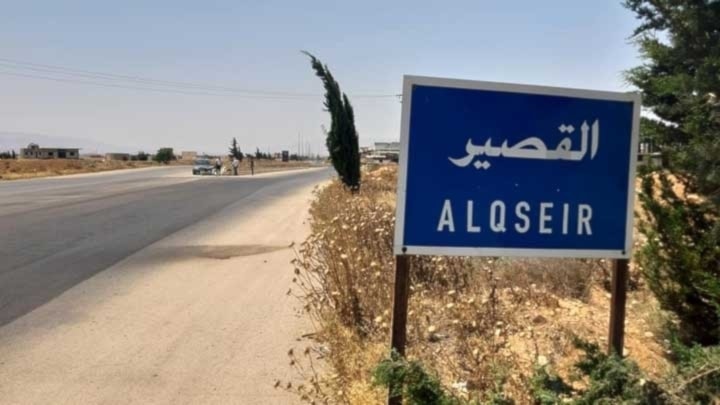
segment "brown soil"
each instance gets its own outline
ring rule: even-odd
[[[43,177],[47,177],[74,174],[99,172],[113,170],[149,167],[159,164],[152,162],[120,161],[108,161],[92,159],[81,159],[77,160],[65,159],[50,159],[46,160],[0,160],[0,180],[12,180]]]

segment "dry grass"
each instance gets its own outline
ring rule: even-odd
[[[66,159],[49,159],[45,160],[0,160],[0,180],[11,180],[44,177],[58,176],[72,174],[97,172],[122,169],[149,167],[157,164],[153,162],[123,161],[105,161],[97,159],[80,159],[76,160]]]
[[[536,364],[547,362],[562,375],[567,375],[578,355],[571,342],[573,334],[605,346],[610,301],[604,288],[609,272],[609,263],[598,260],[519,259],[430,257],[424,256],[411,259],[411,292],[408,322],[408,356],[420,361],[439,375],[443,384],[457,396],[482,401],[492,392],[500,390],[520,404],[531,402],[528,391],[529,379]],[[392,251],[396,173],[392,167],[383,167],[365,175],[360,193],[353,195],[336,182],[316,191],[316,199],[311,208],[312,234],[297,252],[294,293],[302,300],[305,311],[315,324],[317,344],[308,354],[318,353],[332,370],[323,377],[316,372],[308,374],[300,358],[292,363],[312,383],[298,392],[307,401],[363,404],[384,402],[385,392],[373,386],[370,373],[388,351],[394,257]],[[630,356],[652,375],[661,375],[667,367],[663,342],[653,332],[659,310],[651,295],[637,289],[629,295],[627,341]]]

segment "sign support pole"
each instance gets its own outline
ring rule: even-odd
[[[392,323],[391,338],[391,349],[404,357],[407,337],[407,318],[408,308],[409,286],[410,282],[409,275],[409,257],[403,254],[395,257],[396,261]],[[402,396],[392,396],[391,393],[395,387],[391,385],[389,388],[388,399],[388,405],[402,405]]]
[[[623,356],[624,332],[625,325],[626,299],[626,294],[628,278],[628,267],[629,261],[626,259],[618,259],[613,262],[611,285],[611,298],[608,349],[608,354],[616,354],[621,357]]]

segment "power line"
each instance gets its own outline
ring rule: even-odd
[[[156,92],[176,94],[213,96],[230,97],[238,97],[250,99],[286,100],[310,101],[308,99],[293,97],[270,96],[254,95],[228,94],[193,91],[188,91],[172,89],[153,88],[119,84],[103,83],[70,79],[58,78],[21,73],[0,71],[0,74],[12,76],[46,80],[68,83],[83,84],[104,87],[117,88]]]
[[[127,81],[140,83],[145,85],[164,86],[187,88],[199,90],[212,90],[243,93],[254,95],[263,95],[293,97],[300,97],[317,96],[313,94],[286,93],[263,91],[255,91],[243,89],[239,89],[185,82],[177,82],[123,75],[105,73],[74,69],[66,68],[57,66],[11,61],[0,58],[0,66],[2,66],[14,69],[21,68],[39,72],[52,73],[86,78],[116,81]]]
[[[144,90],[168,92],[167,87],[171,91],[183,94],[204,95],[236,95],[268,97],[274,99],[297,99],[322,97],[321,94],[286,92],[246,89],[187,82],[173,81],[154,79],[145,77],[85,70],[70,68],[59,66],[26,62],[0,58],[0,67],[12,69],[24,69],[46,74],[70,76],[72,78],[42,76],[25,73],[9,72],[0,72],[5,74],[31,78],[96,85],[107,87],[114,87]],[[397,97],[397,94],[354,94],[351,98],[390,98]],[[103,82],[79,81],[77,78],[100,80]],[[114,84],[118,82],[130,82],[134,84]],[[140,87],[136,84],[144,85]]]

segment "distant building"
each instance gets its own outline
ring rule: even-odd
[[[131,159],[131,155],[127,153],[106,153],[105,156],[105,160],[126,161],[132,160]]]
[[[181,160],[190,161],[195,160],[197,157],[197,152],[193,151],[182,151],[181,154]]]
[[[22,159],[79,159],[79,148],[40,148],[38,144],[32,143],[26,148],[21,148],[19,158]]]
[[[400,142],[374,142],[374,154],[393,154],[399,156],[400,150]]]
[[[380,163],[388,161],[396,162],[399,160],[400,148],[400,142],[375,142],[373,147],[360,147],[361,155],[365,161],[380,162]]]

